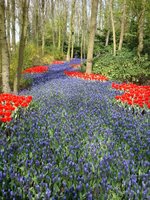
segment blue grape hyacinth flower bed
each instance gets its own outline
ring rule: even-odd
[[[50,66],[48,72],[44,74],[29,74],[34,79],[32,89],[22,91],[21,94],[33,96],[33,102],[29,108],[25,111],[19,110],[11,122],[0,127],[0,199],[5,200],[39,200],[43,199],[52,200],[85,200],[146,200],[150,199],[150,143],[149,114],[148,110],[145,114],[139,113],[133,113],[131,109],[114,103],[114,96],[122,92],[111,89],[111,81],[104,82],[92,81],[87,81],[75,78],[68,77],[64,74],[64,70],[74,70],[67,63],[59,65],[57,64]],[[74,59],[71,63],[80,63],[79,59]]]

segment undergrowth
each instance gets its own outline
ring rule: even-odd
[[[127,49],[123,49],[120,53],[119,51],[116,56],[113,56],[111,52],[106,49],[107,50],[103,50],[101,54],[93,60],[93,73],[99,73],[108,77],[110,78],[108,79],[124,82],[131,82],[142,85],[145,84],[149,84],[150,76],[150,69],[149,71],[150,66],[150,62],[148,59],[148,55],[145,55],[140,58],[136,57],[134,53],[135,52],[128,51]],[[81,70],[84,70],[84,66],[83,69]]]

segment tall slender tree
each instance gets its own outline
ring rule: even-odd
[[[109,6],[111,19],[112,30],[113,34],[113,55],[116,56],[116,36],[115,25],[113,11],[113,0],[110,0]]]
[[[146,4],[146,0],[142,0],[141,4],[141,8],[138,18],[138,41],[137,54],[140,58],[141,54],[142,50],[143,52],[144,42],[144,25],[145,21],[144,23],[145,17],[145,12]]]
[[[121,50],[122,49],[123,41],[125,27],[126,17],[126,8],[127,4],[126,6],[126,0],[124,0],[123,5],[123,9],[121,22],[121,26],[120,37],[118,50]]]
[[[36,0],[35,5],[36,3],[35,8],[35,31],[36,31],[35,33],[36,37],[35,35],[36,39],[36,46],[38,51],[39,43],[39,0]]]
[[[55,19],[54,21],[55,13],[54,14],[55,5],[54,0],[51,0],[51,14],[52,28],[52,35],[53,49],[53,54],[56,46],[55,37]]]
[[[4,17],[2,11],[3,7],[1,6],[3,6],[1,1],[0,6],[0,93],[2,90],[2,43],[3,37],[2,36],[4,27],[2,30],[3,23],[5,22],[2,21],[2,17]]]
[[[16,22],[16,7],[15,9],[16,5],[16,0],[11,0],[11,11],[12,9],[11,16],[11,22],[12,32],[11,30],[12,34],[12,50],[15,51],[16,47],[16,24],[15,26]]]
[[[45,7],[46,3],[45,5],[45,0],[42,0],[42,6],[41,4],[42,10],[41,8],[42,12],[41,13],[42,17],[41,15],[42,20],[41,18],[42,34],[41,32],[42,38],[42,55],[44,55],[45,40],[45,11],[46,5]]]
[[[94,43],[96,28],[97,15],[98,5],[99,0],[92,0],[91,16],[90,23],[89,38],[88,49],[87,58],[86,69],[86,73],[90,74],[92,71],[92,65],[93,57]]]
[[[75,6],[76,0],[72,0],[71,10],[70,25],[70,29],[69,38],[68,45],[67,56],[66,60],[69,61],[70,61],[70,57],[71,55],[70,54],[71,50],[71,46],[74,33],[73,22],[75,11]]]
[[[67,25],[68,10],[67,9],[67,2],[64,0],[63,3],[63,20],[62,24],[63,22],[62,35],[62,45],[61,50],[63,54],[65,39],[66,39]]]
[[[99,4],[98,15],[98,29],[100,33],[101,33],[101,32],[103,28],[103,0],[99,0]]]
[[[108,46],[109,42],[110,34],[111,23],[110,19],[109,6],[109,0],[106,0],[105,3],[105,22],[104,20],[105,25],[106,35],[105,42],[105,46]]]
[[[84,60],[86,56],[85,54],[86,50],[86,46],[87,32],[87,0],[82,0],[82,31],[81,35],[82,33],[81,42],[81,59],[84,58]]]
[[[9,68],[10,62],[9,58],[8,45],[6,37],[6,19],[5,21],[6,9],[5,2],[4,0],[0,0],[0,50],[1,48],[0,53],[0,57],[1,63],[0,61],[1,67],[0,65],[1,70],[2,82],[2,92],[7,93],[11,92],[10,91],[9,78]]]
[[[7,37],[8,49],[9,52],[10,48],[10,1],[7,1],[7,9],[6,16],[6,20],[7,24],[6,22],[7,26]]]
[[[21,75],[23,66],[24,56],[24,52],[26,39],[27,29],[27,19],[29,4],[30,0],[22,0],[22,22],[21,31],[19,47],[19,54],[17,70],[15,79],[14,80],[14,93],[18,93],[20,85]]]

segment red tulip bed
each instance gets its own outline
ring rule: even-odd
[[[32,96],[20,96],[11,94],[3,93],[4,94],[0,94],[0,121],[3,122],[8,122],[12,120],[12,115],[16,110],[19,107],[28,107],[28,106],[32,100]]]
[[[29,68],[23,71],[23,73],[43,73],[48,71],[48,66],[35,66],[30,68]]]
[[[56,60],[51,63],[53,64],[64,64],[64,61],[63,61]]]
[[[122,101],[120,102],[127,103],[129,105],[135,106],[136,105],[141,107],[142,109],[145,105],[149,110],[150,108],[150,86],[139,86],[135,84],[128,84],[124,83],[120,84],[112,83],[112,88],[119,90],[121,90],[125,91],[125,93],[121,95],[115,96],[115,99],[118,101]]]
[[[90,74],[74,71],[64,71],[65,75],[73,77],[80,78],[85,80],[89,80],[102,81],[107,81],[108,79],[108,78],[102,75],[96,74]]]

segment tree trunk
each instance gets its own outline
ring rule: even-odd
[[[36,15],[35,22],[36,20],[35,25],[36,23],[35,27],[36,33],[35,32],[36,41],[36,45],[37,51],[38,53],[39,45],[39,2],[40,1],[36,0],[36,9],[35,7],[36,12],[35,17]]]
[[[42,0],[42,55],[44,55],[45,41],[45,0]]]
[[[144,26],[145,12],[146,0],[143,0],[142,2],[142,6],[141,11],[139,15],[138,24],[138,43],[137,54],[139,58],[141,55],[142,50],[143,52],[144,42]]]
[[[0,94],[2,92],[2,48],[1,48],[1,38],[0,38]],[[0,28],[0,34],[1,34],[1,28]],[[1,36],[0,37],[1,37]]]
[[[116,39],[115,26],[113,12],[113,0],[110,0],[110,6],[109,4],[110,10],[111,21],[113,36],[113,55],[116,56]]]
[[[87,58],[86,69],[86,73],[90,74],[92,71],[92,67],[93,55],[94,45],[94,41],[96,29],[97,14],[98,6],[98,0],[92,0],[91,16],[90,23],[90,28],[89,32],[90,30],[89,36],[88,51]]]
[[[54,15],[54,8],[55,8],[54,4],[54,0],[51,0],[51,11],[52,25],[52,29],[53,27],[52,32],[53,46],[53,53],[54,53],[56,45],[55,40],[55,28]]]
[[[105,46],[107,47],[109,43],[110,32],[110,28],[109,31],[108,29],[106,35]]]
[[[84,24],[84,11],[86,0],[82,0],[82,26],[81,24],[82,28],[81,30],[82,30],[81,40],[80,49],[80,55],[81,61],[82,63],[83,55],[83,48],[84,38],[84,34],[85,30],[83,29],[85,29]]]
[[[109,42],[110,32],[110,28],[111,24],[110,17],[109,8],[109,4],[108,0],[106,0],[105,5],[106,3],[105,12],[105,25],[106,35],[105,42],[105,46],[108,46]]]
[[[21,34],[20,39],[19,50],[19,54],[18,63],[16,75],[14,82],[14,93],[18,93],[20,84],[21,76],[23,65],[24,51],[26,38],[27,26],[27,17],[28,13],[29,1],[25,0],[23,0],[22,5],[22,21]]]
[[[9,78],[9,59],[8,44],[6,38],[6,24],[5,17],[6,9],[4,0],[1,0],[0,3],[0,48],[1,46],[0,55],[1,61],[0,65],[1,63],[2,81],[2,92],[7,93],[11,92],[10,91]]]
[[[86,54],[85,56],[86,52],[85,54],[86,50],[86,46],[87,32],[87,0],[82,0],[82,30],[81,45],[81,59],[84,58],[85,60]]]
[[[59,18],[58,32],[58,50],[60,50],[61,46],[61,23]]]
[[[10,52],[10,3],[11,2],[7,1],[7,10],[6,14],[7,24],[7,39],[9,54]]]
[[[64,5],[64,10],[63,15],[64,13],[63,18],[63,23],[62,36],[62,47],[61,48],[63,54],[64,51],[64,43],[66,38],[67,26],[67,18],[68,14],[67,9],[67,5],[65,1],[63,1]]]
[[[15,30],[16,32],[15,27],[16,20],[16,16],[15,12],[16,14],[15,9],[15,4],[16,4],[15,0],[13,0],[11,1],[11,5],[12,9],[11,7],[12,11],[12,15],[11,13],[12,17],[12,24],[11,22],[12,28],[12,50],[15,51],[16,47],[16,37]]]
[[[67,56],[66,60],[69,61],[70,61],[70,53],[71,49],[72,39],[74,37],[72,37],[74,33],[73,26],[73,21],[75,10],[75,6],[76,0],[72,0],[71,16],[70,19],[70,31],[68,45]]]
[[[81,42],[80,53],[80,57],[82,63],[83,55],[83,36],[82,34]]]
[[[73,59],[74,53],[74,46],[75,38],[75,34],[72,35],[72,40],[71,53],[71,59]]]
[[[126,16],[126,0],[124,0],[123,6],[123,10],[121,24],[121,28],[120,37],[118,50],[120,51],[122,48],[124,33],[125,26]]]
[[[103,28],[103,1],[101,0],[99,0],[99,10],[98,14],[99,12],[98,17],[99,19],[98,24],[98,28],[100,34]]]
[[[0,94],[2,91],[2,48],[3,36],[2,38],[3,33],[4,29],[3,31],[4,27],[2,30],[3,23],[2,18],[2,15],[4,17],[2,13],[3,9],[3,6],[1,9],[2,3],[0,3]]]
[[[87,16],[87,0],[83,0],[85,1],[84,5],[85,3],[84,10],[84,29],[85,33],[84,31],[83,42],[83,57],[85,60],[86,56],[87,43],[88,39],[88,32],[87,34],[88,30],[88,26],[87,21],[88,21]]]

